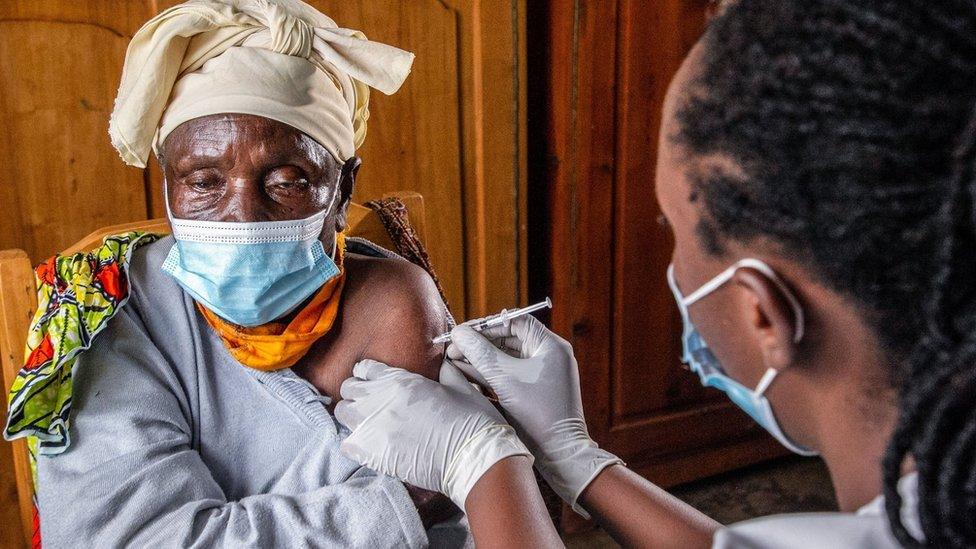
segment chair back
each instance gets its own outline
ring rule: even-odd
[[[3,381],[3,403],[0,407],[0,422],[6,423],[6,395],[23,364],[27,332],[37,306],[35,279],[30,259],[22,249],[0,250],[0,363]],[[0,469],[8,468],[12,460],[14,474],[0,474],[0,494],[16,491],[21,525],[25,547],[30,547],[33,534],[33,482],[26,440],[19,439],[10,443],[0,442]],[[397,250],[394,240],[377,213],[367,206],[354,203],[348,208],[348,235],[363,238],[391,250]],[[132,231],[138,231],[169,234],[171,230],[165,217],[109,226],[95,231],[61,252],[62,256],[99,248],[106,236]],[[426,223],[423,197],[417,193],[405,191],[386,194],[383,198],[397,198],[406,208],[410,224],[422,244],[426,242]]]

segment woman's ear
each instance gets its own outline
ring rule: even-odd
[[[348,209],[355,186],[356,178],[361,165],[361,159],[357,156],[353,156],[346,161],[340,168],[341,171],[338,186],[339,196],[335,215],[336,231],[341,231],[345,229],[348,220],[347,217]]]
[[[780,370],[790,365],[795,361],[798,343],[794,340],[799,321],[782,290],[779,286],[757,270],[745,267],[738,269],[732,280],[743,292],[743,301],[746,328],[749,329],[760,351],[765,367]]]

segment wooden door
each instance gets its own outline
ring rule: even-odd
[[[782,453],[780,447],[718,391],[702,388],[696,376],[679,367],[680,320],[664,276],[673,245],[668,230],[661,226],[653,187],[660,112],[666,88],[684,56],[704,29],[706,0],[581,0],[575,3],[552,0],[530,15],[530,51],[546,51],[545,58],[530,58],[530,72],[546,76],[540,90],[533,89],[530,98],[531,112],[543,115],[530,136],[535,161],[531,165],[533,215],[548,219],[538,241],[547,252],[533,259],[532,273],[545,273],[532,293],[551,290],[554,302],[553,329],[571,339],[579,359],[586,416],[593,437],[654,482],[667,486],[719,472]]]
[[[525,0],[310,0],[311,4],[336,20],[339,25],[362,30],[367,36],[417,53],[412,73],[396,96],[372,92],[367,140],[360,153],[364,161],[354,199],[361,202],[394,190],[415,190],[425,197],[430,254],[456,317],[479,316],[526,301],[525,119]],[[6,0],[0,3],[0,249],[22,248],[36,263],[100,227],[165,215],[158,166],[143,170],[124,166],[109,143],[107,128],[127,43],[144,21],[177,2],[166,0]],[[16,520],[16,500],[10,492],[9,446],[0,442],[0,545],[23,534]]]

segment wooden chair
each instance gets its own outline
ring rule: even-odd
[[[3,404],[0,408],[0,421],[6,422],[6,395],[23,363],[27,331],[36,308],[36,288],[31,261],[22,249],[0,250],[0,364],[3,376]],[[20,514],[20,525],[26,546],[30,546],[33,529],[33,486],[26,441],[20,438],[12,443],[0,442],[0,467],[6,467],[9,462],[8,453],[12,449],[13,477],[0,471],[0,493],[9,492],[15,484]],[[348,222],[350,236],[362,237],[388,249],[397,250],[390,235],[378,216],[371,208],[358,204],[351,204]],[[167,219],[152,219],[138,222],[109,226],[95,231],[63,251],[62,255],[88,251],[99,246],[105,236],[136,230],[159,233],[170,233]],[[399,199],[406,207],[410,223],[422,243],[426,241],[426,223],[423,196],[412,192],[395,192],[383,196]]]

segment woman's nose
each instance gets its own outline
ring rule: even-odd
[[[274,212],[270,211],[260,182],[251,179],[237,178],[228,182],[220,217],[223,221],[236,222],[252,222],[271,221],[275,220]]]

